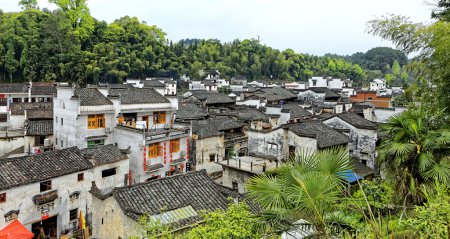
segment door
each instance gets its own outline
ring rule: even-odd
[[[54,216],[32,224],[32,231],[34,235],[33,239],[45,238],[46,235],[50,238],[57,238],[57,216]]]

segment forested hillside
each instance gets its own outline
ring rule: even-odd
[[[237,40],[225,43],[216,40],[188,39],[177,42],[168,40],[164,31],[156,26],[141,22],[137,18],[126,16],[116,20],[110,24],[93,18],[90,14],[85,0],[78,1],[50,0],[59,7],[54,11],[39,9],[35,0],[21,0],[23,11],[16,13],[5,13],[0,10],[0,82],[41,81],[69,81],[81,84],[104,82],[121,82],[125,77],[137,78],[149,76],[167,76],[176,77],[186,74],[193,78],[200,78],[199,70],[217,69],[227,78],[237,75],[244,76],[250,79],[273,79],[290,81],[304,80],[313,75],[324,75],[343,78],[350,78],[361,84],[370,80],[367,76],[373,68],[391,66],[391,62],[380,62],[378,66],[362,61],[329,55],[321,57],[297,53],[290,49],[282,51],[267,46],[255,39]],[[383,73],[375,76],[386,74],[382,69],[376,69]]]

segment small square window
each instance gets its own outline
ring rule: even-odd
[[[61,125],[63,125],[64,121],[63,123],[63,118],[61,118]]]
[[[2,203],[6,202],[6,193],[1,193],[0,196],[0,203]]]
[[[44,181],[40,183],[40,192],[44,192],[52,189],[52,185],[51,180],[47,180],[49,181]]]
[[[236,190],[238,189],[238,183],[234,181],[232,183],[232,188]]]
[[[70,210],[69,221],[72,221],[77,220],[78,214],[78,208]]]
[[[77,176],[78,182],[85,180],[84,179],[84,173],[79,173]]]

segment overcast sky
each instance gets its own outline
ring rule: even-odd
[[[231,41],[235,39],[255,38],[260,37],[262,43],[281,50],[290,48],[297,52],[321,55],[326,53],[349,54],[360,51],[364,52],[375,46],[393,46],[388,42],[364,33],[367,21],[389,13],[408,16],[414,21],[429,22],[430,18],[431,7],[422,0],[87,0],[93,17],[110,22],[124,15],[135,16],[151,25],[157,25],[168,34],[168,38],[175,41],[185,38],[216,38],[222,41]],[[19,0],[0,0],[0,8],[4,11],[20,11],[18,4]],[[39,0],[39,7],[56,8],[46,0]]]

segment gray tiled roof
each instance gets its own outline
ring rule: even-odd
[[[52,96],[56,96],[56,93],[57,91],[55,86],[32,86],[31,89],[31,95],[37,95]]]
[[[292,99],[297,97],[297,95],[287,89],[279,87],[272,87],[268,88],[261,88],[260,91],[264,93],[263,94],[259,94],[256,92],[255,94],[265,98],[269,101],[287,100]]]
[[[246,107],[244,108],[237,108],[232,112],[235,112],[238,118],[245,121],[263,121],[268,122],[269,119],[265,113],[264,114],[261,110],[254,108]]]
[[[145,104],[166,103],[171,103],[168,99],[161,95],[153,89],[151,88],[132,88],[125,90],[120,93],[121,103],[124,104]]]
[[[305,91],[310,90],[316,93],[327,93],[325,92],[329,89],[326,87],[308,87],[310,88],[305,90]]]
[[[110,145],[104,145],[98,146],[91,148],[87,148],[82,150],[82,153],[86,158],[90,158],[95,166],[97,166],[114,163],[119,161],[128,159],[128,158],[127,154],[112,144],[108,144]]]
[[[175,223],[175,227],[179,227],[192,224],[201,220],[200,211],[213,211],[219,209],[226,209],[229,202],[227,198],[232,190],[223,190],[222,187],[209,178],[205,170],[201,170],[173,176],[125,187],[119,188],[114,191],[113,196],[118,203],[124,214],[137,221],[143,215],[157,215],[162,213],[190,206],[199,214]]]
[[[148,87],[152,88],[157,87],[161,88],[165,88],[165,84],[157,80],[145,80],[144,82],[143,80],[144,87]]]
[[[320,121],[315,120],[311,121],[284,125],[286,126],[283,127],[288,128],[292,132],[300,136],[304,137],[317,138],[317,144],[319,148],[323,148],[341,145],[350,142],[351,140],[349,137],[329,127]]]
[[[26,130],[26,135],[29,136],[40,136],[53,135],[53,120],[40,120],[38,121],[27,121],[25,128]]]
[[[32,102],[26,103],[28,102],[24,102],[20,103],[12,103],[10,106],[11,114],[14,115],[24,115],[24,110],[52,110],[53,108],[53,103],[51,102]]]
[[[222,131],[226,131],[224,130],[239,128],[243,126],[243,124],[237,120],[233,119],[229,117],[219,117],[217,118],[212,118],[205,120],[193,121],[192,127],[192,131],[193,133],[198,135],[199,139],[206,138],[214,136],[223,135]]]
[[[206,80],[203,82],[205,86],[216,86],[218,85],[214,82],[209,80]]]
[[[118,96],[123,92],[127,90],[127,88],[110,88],[108,92],[108,96]]]
[[[356,128],[365,129],[375,130],[377,129],[377,125],[370,121],[354,113],[348,112],[344,112],[336,115],[334,116],[337,117],[350,124],[356,127]]]
[[[179,119],[189,120],[194,119],[203,119],[208,116],[208,112],[204,109],[197,105],[192,103],[181,103],[180,101],[176,114],[176,118]]]
[[[0,160],[0,190],[4,190],[10,188],[29,184],[42,181],[69,174],[90,169],[94,166],[85,158],[84,158],[79,149],[75,147],[60,150],[45,152],[40,154],[28,156],[4,159]]]
[[[79,98],[81,101],[80,105],[83,106],[87,106],[108,105],[112,105],[112,102],[103,95],[98,89],[94,88],[76,88],[74,92],[74,97],[76,98],[80,97]]]
[[[27,119],[29,120],[46,119],[53,119],[53,109],[28,109],[30,110],[26,110]]]
[[[235,99],[232,98],[225,94],[200,90],[195,90],[197,91],[190,91],[195,98],[201,101],[205,101],[207,105],[210,104],[220,104],[235,103]]]
[[[350,161],[350,165],[351,165],[354,172],[358,175],[362,176],[363,178],[372,174],[374,174],[374,170],[368,167],[362,163],[358,160],[354,158],[351,158]]]
[[[337,99],[341,97],[342,96],[337,93],[329,89],[327,89],[325,93],[325,99]]]
[[[3,93],[28,93],[28,84],[26,83],[12,83],[10,84],[0,84],[0,94]]]
[[[303,117],[311,117],[312,115],[312,113],[306,110],[302,107],[296,103],[287,103],[289,104],[284,104],[283,107],[282,112],[286,111],[290,113],[290,117],[292,118]]]

